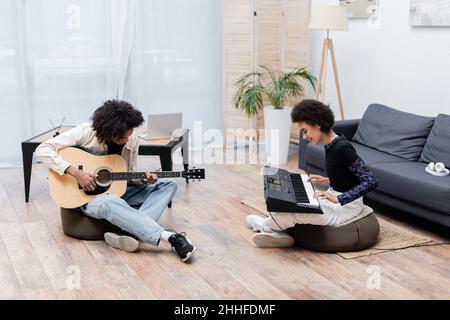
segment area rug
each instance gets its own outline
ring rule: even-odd
[[[376,254],[413,247],[427,246],[445,244],[449,244],[449,242],[442,242],[433,240],[421,235],[412,232],[406,229],[396,225],[378,216],[377,216],[380,226],[380,232],[378,242],[373,246],[365,250],[354,252],[338,252],[337,254],[346,259],[353,259]],[[263,215],[269,216],[265,204],[264,199],[260,198],[249,198],[241,201],[241,203]]]

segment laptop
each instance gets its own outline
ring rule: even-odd
[[[143,134],[139,135],[142,139],[149,140],[154,140],[158,139],[171,138],[174,131],[181,128],[182,124],[182,113],[169,113],[165,114],[154,114],[148,116],[147,125],[147,131]]]

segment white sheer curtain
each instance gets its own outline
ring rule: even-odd
[[[0,134],[3,138],[0,154],[0,165],[20,164],[21,159],[20,142],[52,127],[48,118],[57,126],[65,116],[65,124],[76,124],[88,120],[92,112],[106,100],[117,97],[129,100],[146,114],[150,113],[182,111],[184,116],[184,126],[192,128],[194,120],[202,120],[205,127],[221,127],[221,1],[196,0],[0,0]]]
[[[183,126],[193,130],[195,120],[202,121],[203,129],[214,128],[222,129],[222,1],[216,0],[154,0],[138,2],[135,36],[126,82],[124,98],[140,108],[145,113],[183,112]]]

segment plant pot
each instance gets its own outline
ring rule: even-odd
[[[279,165],[287,163],[291,129],[291,116],[292,107],[285,107],[282,109],[276,109],[271,106],[266,106],[264,109],[264,118],[266,146],[266,155],[267,163],[271,165]]]

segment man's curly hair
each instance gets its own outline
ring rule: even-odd
[[[141,112],[133,107],[130,103],[120,100],[108,100],[100,107],[95,111],[91,117],[92,122],[92,126],[100,143],[108,144],[112,142],[112,138],[120,138],[129,130],[140,126],[144,121],[143,117]]]
[[[334,115],[330,107],[326,105],[319,101],[311,99],[305,99],[296,105],[293,109],[291,113],[291,118],[294,123],[305,122],[310,125],[319,125],[322,132],[327,133],[330,131],[334,124]]]

